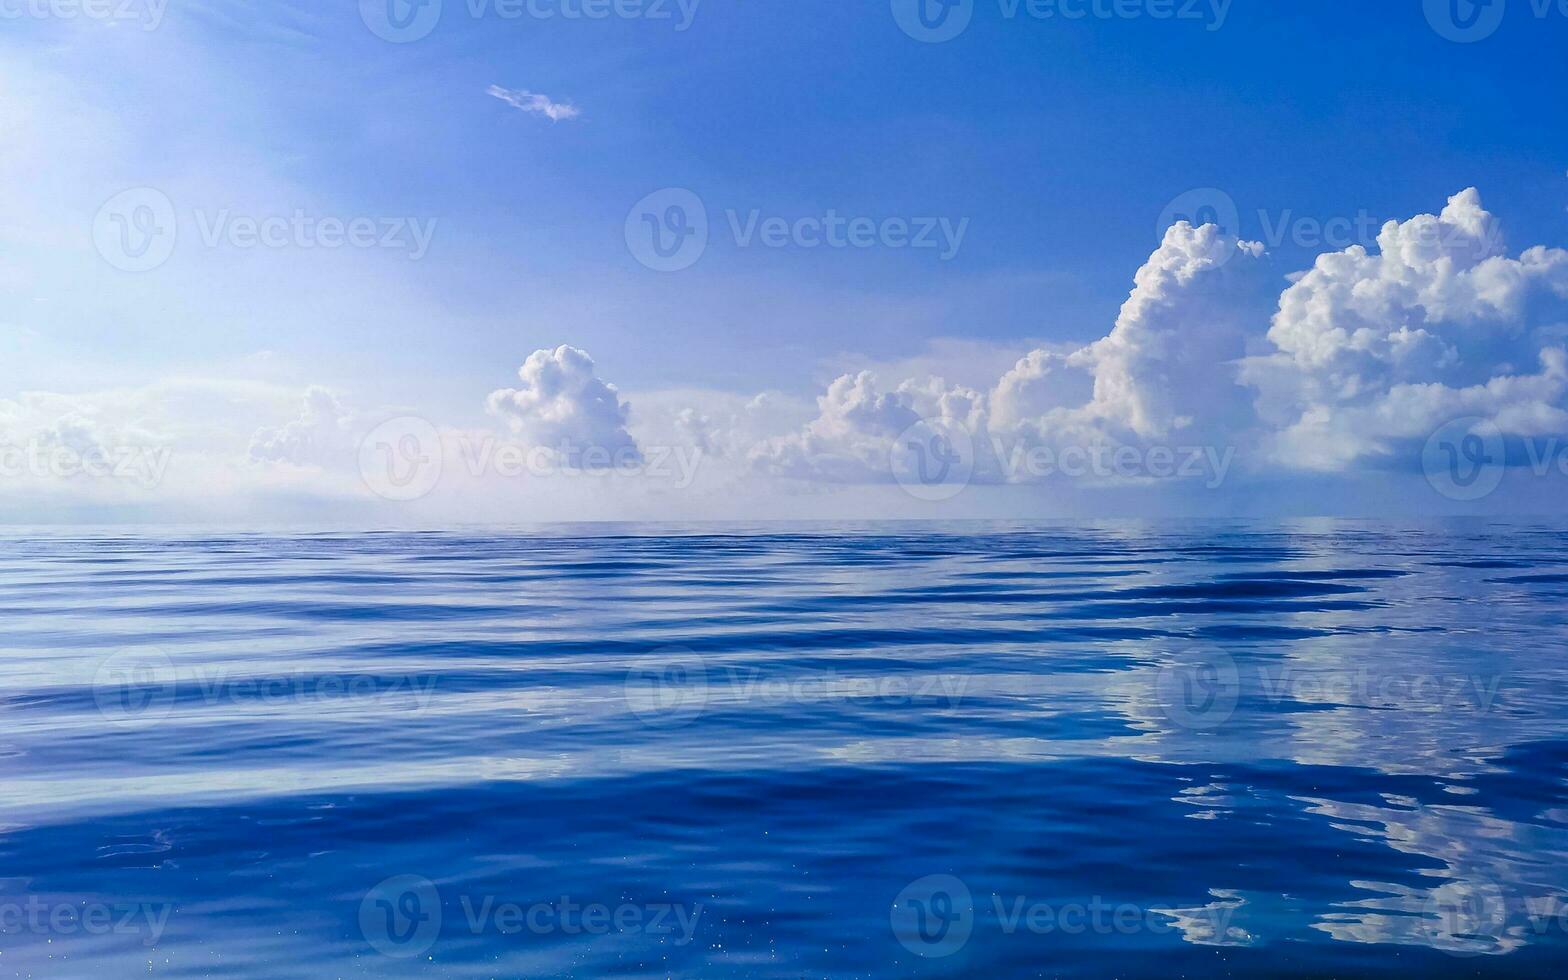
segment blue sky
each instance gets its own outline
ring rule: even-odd
[[[1252,323],[1236,353],[1261,356],[1286,275],[1310,268],[1318,253],[1373,242],[1380,223],[1439,212],[1450,196],[1474,186],[1505,229],[1508,253],[1568,243],[1567,10],[1510,0],[1490,37],[1456,44],[1432,24],[1448,2],[1173,4],[1186,17],[1156,18],[1154,3],[1063,0],[1048,19],[999,0],[975,0],[968,28],[946,43],[922,43],[901,31],[890,2],[660,3],[662,17],[569,18],[582,1],[534,0],[547,19],[447,0],[429,36],[399,44],[376,37],[357,3],[128,0],[132,20],[63,15],[46,0],[4,0],[0,169],[10,190],[0,234],[0,400],[35,392],[84,397],[86,416],[114,414],[95,393],[196,380],[266,389],[233,422],[242,456],[256,428],[288,425],[260,409],[325,387],[348,417],[404,410],[456,428],[494,423],[485,396],[517,382],[517,368],[533,351],[580,347],[631,407],[629,426],[656,423],[643,407],[675,405],[675,392],[702,391],[696,411],[712,419],[724,403],[772,391],[786,407],[769,439],[811,422],[814,401],[838,375],[872,370],[885,390],[936,364],[947,382],[983,391],[1029,350],[1090,344],[1111,332],[1138,270],[1161,244],[1162,216],[1185,191],[1214,187],[1237,208],[1230,236],[1265,242],[1264,271],[1236,290],[1238,316]],[[730,220],[823,216],[828,210],[847,217],[945,220],[964,234],[953,249],[765,247],[737,242]],[[286,216],[433,222],[428,249],[261,247],[204,244],[202,230],[223,215]],[[143,186],[165,194],[176,210],[179,238],[169,259],[146,273],[115,268],[93,247],[94,221],[115,193]],[[664,187],[692,191],[708,209],[709,245],[690,268],[662,273],[640,265],[624,231],[633,204]],[[486,94],[492,85],[577,111],[557,121]],[[1530,300],[1519,329],[1549,329],[1559,314]],[[1351,239],[1314,237],[1314,221],[1355,225]]]

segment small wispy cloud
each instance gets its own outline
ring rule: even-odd
[[[487,94],[523,111],[541,114],[553,121],[575,118],[580,114],[580,110],[569,103],[552,101],[548,96],[520,89],[516,90],[507,89],[497,85],[491,85],[486,90]]]

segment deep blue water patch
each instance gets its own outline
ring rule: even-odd
[[[1568,955],[1568,637],[1560,596],[1563,531],[1549,527],[1312,522],[1284,524],[617,527],[361,534],[28,531],[0,538],[0,708],[8,721],[0,736],[0,969],[35,976],[1087,976],[1558,975]]]

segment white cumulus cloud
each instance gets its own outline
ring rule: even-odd
[[[976,434],[985,431],[985,398],[982,393],[959,386],[950,388],[939,377],[905,381],[885,392],[871,372],[841,375],[817,400],[819,414],[798,431],[763,441],[751,449],[750,458],[757,468],[769,474],[800,479],[818,479],[836,482],[860,482],[892,478],[894,440],[923,419],[949,420]]]
[[[1077,442],[1096,436],[1121,442],[1165,439],[1202,421],[1210,424],[1233,414],[1238,395],[1226,364],[1245,353],[1247,310],[1239,295],[1261,253],[1260,246],[1228,239],[1214,224],[1197,228],[1179,221],[1135,276],[1133,288],[1108,336],[1076,350],[1033,350],[999,380],[992,394],[993,428],[1031,435],[1047,445],[1065,437]]]
[[[493,391],[486,400],[489,411],[507,420],[513,429],[534,445],[560,449],[567,456],[591,449],[606,452],[623,464],[641,460],[637,444],[627,430],[631,407],[621,400],[617,387],[598,378],[594,361],[585,351],[564,344],[552,350],[542,349],[530,354],[518,372],[522,387]]]
[[[1441,213],[1386,224],[1379,235],[1377,255],[1360,246],[1324,255],[1283,293],[1267,337],[1275,350],[1246,360],[1241,377],[1257,390],[1257,412],[1263,426],[1271,431],[1274,462],[1307,469],[1338,470],[1367,457],[1387,456],[1455,417],[1481,416],[1516,436],[1568,432],[1568,416],[1560,406],[1568,377],[1565,367],[1562,326],[1568,303],[1568,251],[1536,247],[1509,258],[1497,220],[1483,208],[1479,193],[1473,187],[1452,197]]]
[[[960,426],[971,435],[974,479],[985,482],[1028,479],[1028,474],[1006,464],[1017,450],[1039,446],[1112,447],[1164,439],[1193,428],[1197,416],[1214,425],[1247,410],[1245,395],[1227,365],[1245,353],[1246,306],[1236,301],[1236,285],[1257,274],[1245,260],[1257,260],[1261,248],[1226,238],[1216,226],[1195,228],[1183,221],[1171,228],[1160,246],[1140,270],[1113,329],[1103,339],[1084,345],[1032,350],[984,392],[929,376],[886,382],[867,371],[840,376],[818,400],[818,415],[798,431],[763,442],[751,452],[755,464],[773,475],[844,482],[885,479],[889,475],[897,437],[922,419]]]
[[[38,518],[87,513],[135,516],[343,514],[377,502],[362,480],[360,441],[373,423],[412,412],[429,419],[442,441],[443,477],[418,513],[431,518],[514,514],[673,517],[828,514],[838,505],[881,514],[888,483],[906,476],[912,428],[922,421],[969,433],[951,446],[984,491],[953,505],[1007,514],[1044,504],[1089,512],[1164,480],[1127,509],[1187,501],[1169,480],[1214,476],[1212,501],[1241,500],[1267,508],[1275,495],[1349,502],[1384,499],[1409,507],[1399,479],[1415,478],[1429,435],[1456,418],[1480,417],[1510,436],[1509,458],[1517,464],[1520,439],[1561,445],[1568,434],[1568,250],[1539,246],[1512,253],[1476,190],[1465,190],[1439,211],[1384,225],[1375,248],[1354,247],[1321,256],[1281,289],[1259,246],[1227,239],[1217,227],[1176,223],[1137,272],[1115,322],[1099,337],[1072,343],[953,346],[882,363],[830,354],[834,378],[820,394],[673,389],[637,392],[637,414],[584,350],[566,345],[532,352],[518,370],[518,384],[489,393],[486,407],[499,422],[457,430],[444,418],[453,405],[388,406],[364,392],[265,380],[260,362],[135,387],[63,393],[24,391],[0,399],[0,462],[14,471],[0,485],[7,512]],[[1126,469],[1067,473],[1067,451],[1128,453]],[[1206,467],[1178,475],[1156,464],[1190,448],[1217,450]],[[79,473],[55,460],[126,461],[130,479]],[[516,447],[543,448],[569,479],[548,479]],[[1516,480],[1518,500],[1550,500],[1556,485]]]
[[[319,386],[312,386],[306,390],[299,416],[279,427],[263,427],[253,435],[248,451],[251,459],[264,462],[284,462],[305,465],[342,460],[347,447],[352,445],[349,434],[350,416],[331,392]]]

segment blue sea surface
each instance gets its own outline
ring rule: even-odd
[[[790,976],[1563,975],[1568,953],[1568,533],[1561,523],[1228,523],[614,526],[380,533],[9,530],[0,536],[0,975],[51,977]]]

